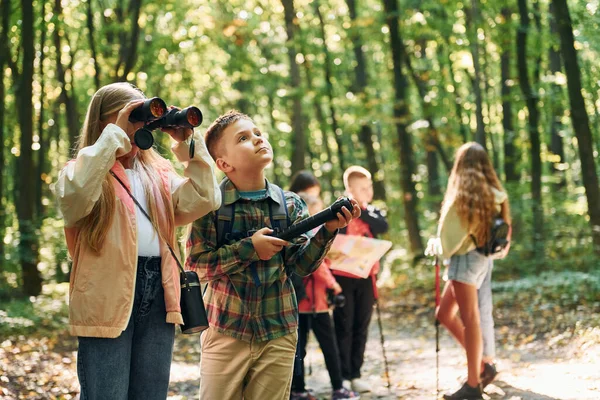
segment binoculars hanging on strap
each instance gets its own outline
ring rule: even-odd
[[[199,126],[203,120],[202,112],[195,106],[190,106],[180,110],[175,108],[168,110],[165,102],[158,97],[147,99],[147,100],[131,112],[129,119],[130,122],[143,122],[146,124],[134,133],[134,142],[140,149],[145,150],[149,149],[155,142],[151,131],[161,128],[193,128]]]

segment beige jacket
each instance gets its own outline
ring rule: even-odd
[[[111,169],[128,187],[129,182],[123,166],[115,159],[131,151],[130,140],[124,131],[114,124],[108,124],[94,145],[85,148],[60,171],[55,189],[60,209],[63,215],[68,249],[73,262],[70,280],[69,299],[70,334],[80,336],[115,338],[127,327],[133,305],[137,265],[137,228],[134,202],[120,184],[113,178],[116,197],[115,211],[101,254],[96,254],[84,245],[79,239],[78,221],[89,214],[101,195],[103,179]],[[189,159],[189,147],[184,141],[171,148],[178,160],[185,164],[184,178],[163,167],[156,166],[163,183],[170,194],[169,204],[163,204],[157,188],[155,188],[158,211],[159,229],[164,229],[167,213],[174,213],[175,225],[185,225],[220,207],[221,199],[220,191],[214,175],[214,164],[200,135],[195,133],[196,148],[194,157]],[[161,243],[160,252],[162,259],[162,284],[164,289],[168,323],[182,324],[180,308],[180,285],[178,267],[165,244]],[[177,250],[176,239],[173,235],[170,245]]]
[[[438,237],[440,238],[443,256],[444,259],[448,259],[453,255],[460,255],[468,253],[477,247],[470,236],[471,234],[463,224],[458,215],[454,204],[452,204],[445,215],[442,216],[438,226]],[[501,205],[507,198],[507,194],[492,187],[495,198],[496,209],[497,213],[501,213]]]

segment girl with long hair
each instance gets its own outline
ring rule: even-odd
[[[185,179],[176,174],[170,162],[153,149],[141,150],[134,144],[133,135],[145,122],[129,121],[130,113],[145,101],[142,91],[127,83],[115,83],[100,88],[92,97],[79,140],[77,156],[60,171],[55,189],[60,210],[63,215],[68,249],[73,261],[70,277],[69,304],[69,333],[78,337],[78,376],[81,386],[81,399],[163,399],[167,396],[175,326],[183,323],[180,307],[180,285],[178,267],[166,244],[177,249],[175,228],[193,221],[220,206],[220,193],[214,175],[214,165],[201,137],[188,128],[162,129],[174,139],[173,153],[185,166]],[[197,135],[195,154],[190,158],[188,138]],[[127,191],[128,189],[150,216],[149,222]]]
[[[468,366],[468,379],[457,392],[444,395],[444,399],[483,399],[480,379],[485,383],[495,376],[495,367],[488,361],[493,360],[494,347],[493,338],[493,320],[491,316],[491,273],[493,266],[492,258],[477,251],[477,248],[488,242],[492,221],[497,216],[501,216],[507,224],[511,223],[508,198],[496,174],[485,149],[477,143],[471,142],[465,144],[458,149],[450,176],[442,207],[438,230],[443,258],[449,259],[448,280],[444,288],[439,308],[436,311],[436,317],[466,350]],[[480,320],[480,302],[481,306],[481,318],[486,330],[485,341],[485,349]],[[485,355],[487,362],[483,363],[481,358]]]

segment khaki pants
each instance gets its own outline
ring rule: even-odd
[[[201,341],[201,357],[200,370],[201,374],[200,395],[200,400],[268,400],[289,400],[290,392],[296,346],[298,336],[296,332],[267,342],[245,342],[220,333],[215,329],[211,327],[202,334]]]

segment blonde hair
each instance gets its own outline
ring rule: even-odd
[[[478,243],[485,243],[491,227],[492,220],[496,214],[495,196],[492,187],[500,191],[504,191],[486,151],[479,143],[470,142],[463,145],[457,150],[453,167],[450,176],[442,207],[441,215],[443,219],[452,205],[454,204],[462,224],[475,238]],[[510,213],[507,199],[501,206],[501,215],[510,225]]]
[[[372,179],[371,174],[368,170],[360,166],[355,165],[347,168],[343,175],[343,181],[346,191],[349,191],[349,187],[352,180],[356,178],[363,178]]]
[[[88,108],[83,128],[78,140],[78,150],[92,145],[97,141],[101,134],[100,126],[101,122],[122,109],[128,102],[145,98],[144,94],[136,87],[128,83],[119,82],[107,85],[99,89],[93,96]],[[95,204],[90,214],[80,220],[78,224],[84,244],[97,253],[101,251],[112,220],[115,208],[115,199],[114,180],[108,172],[103,179],[101,196]],[[169,204],[169,196],[155,167],[172,170],[172,165],[152,148],[145,151],[139,151],[133,159],[132,167],[139,174],[148,203],[148,212],[155,227],[160,226],[157,219],[157,203],[153,189],[158,186],[163,204]],[[167,210],[166,232],[158,232],[160,238],[168,243],[172,242],[167,238],[172,238],[174,233],[174,217],[173,210]]]

